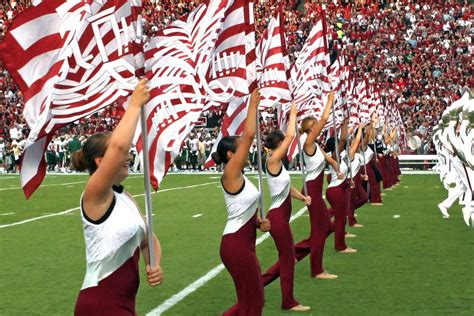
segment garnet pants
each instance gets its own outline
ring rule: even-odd
[[[311,275],[315,276],[325,271],[323,267],[323,256],[325,243],[327,236],[331,233],[330,226],[330,221],[327,208],[322,196],[324,173],[322,172],[316,179],[306,182],[308,190],[308,195],[311,196],[312,202],[310,206],[308,206],[311,228],[309,237],[301,241],[295,245],[295,255],[298,262],[310,254],[310,265]],[[271,283],[274,280],[279,277],[280,262],[277,262],[265,272],[264,285]]]
[[[224,265],[231,275],[233,279],[237,294],[237,303],[222,315],[257,316],[261,316],[264,304],[264,295],[260,267],[255,251],[257,220],[256,213],[249,221],[236,232],[222,236],[220,248],[220,256]]]
[[[390,187],[390,183],[389,176],[386,164],[386,157],[383,155],[378,155],[378,162],[376,165],[379,170],[382,174],[382,179],[383,189],[386,189]]]
[[[271,225],[270,233],[275,243],[278,252],[279,260],[278,259],[279,267],[278,272],[280,276],[280,282],[282,298],[281,308],[286,310],[299,305],[299,302],[294,299],[293,292],[295,259],[295,252],[292,232],[289,224],[292,208],[291,197],[291,193],[290,193],[283,204],[278,208],[273,209],[268,212],[267,217],[270,221]],[[271,268],[262,275],[264,285],[270,283],[274,278],[275,271]]]
[[[333,210],[335,214],[335,222],[334,226],[335,238],[335,249],[339,251],[345,250],[348,247],[345,243],[345,231],[346,219],[349,206],[350,198],[349,185],[347,180],[338,186],[329,188],[326,190],[326,194],[327,198],[330,203]]]
[[[351,191],[350,203],[348,210],[349,210],[347,215],[348,217],[349,226],[354,226],[357,221],[355,217],[355,210],[363,206],[367,202],[368,198],[367,194],[362,185],[361,171],[359,171],[353,178],[355,186]]]
[[[367,174],[369,178],[369,184],[370,202],[373,203],[382,203],[382,200],[380,187],[380,183],[377,181],[374,169],[378,169],[375,162],[375,158],[373,158],[369,163],[367,166]]]
[[[74,316],[105,316],[110,315],[125,316],[136,315],[135,308],[135,300],[139,285],[139,269],[138,265],[140,252],[138,247],[132,256],[119,268],[106,278],[100,281],[97,286],[84,289],[80,291],[75,307]]]

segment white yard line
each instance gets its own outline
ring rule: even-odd
[[[204,275],[183,289],[179,292],[169,298],[161,304],[147,314],[147,316],[156,316],[160,315],[174,306],[184,299],[190,294],[194,292],[198,289],[217,276],[221,272],[225,269],[223,264],[219,264]],[[305,213],[307,208],[304,207],[291,217],[290,222],[291,222],[300,217]],[[256,242],[257,246],[270,237],[269,233],[265,233],[258,238]]]
[[[0,216],[6,216],[16,214],[13,212],[10,212],[6,213],[0,214]]]
[[[57,186],[63,186],[76,184],[83,183],[83,184],[87,182],[85,181],[79,181],[75,182],[62,183],[48,184],[44,184],[40,185],[40,188],[46,187]],[[18,189],[22,189],[22,187],[20,186],[14,186],[16,187],[4,188],[0,188],[0,191],[11,190]],[[137,176],[131,176],[133,177],[128,177],[128,179],[141,178]]]
[[[35,221],[46,218],[63,215],[67,214],[74,211],[79,210],[79,207],[75,207],[64,211],[59,212],[36,217],[21,221],[8,224],[0,225],[0,229],[19,225]],[[216,182],[209,182],[201,184],[173,188],[165,189],[161,190],[157,192],[152,192],[152,194],[173,191],[178,190],[198,187],[212,184],[219,183],[215,181]],[[134,197],[138,197],[143,196],[146,194],[144,192],[143,194],[138,194],[132,196]]]
[[[40,188],[46,187],[57,186],[64,186],[76,184],[82,183],[83,184],[86,182],[84,181],[80,181],[76,182],[71,182],[67,183],[53,184],[40,185]],[[17,187],[3,188],[1,188],[0,191],[12,190],[21,189],[23,188],[19,186],[15,186]]]

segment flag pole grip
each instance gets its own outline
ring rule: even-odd
[[[149,152],[147,134],[147,127],[146,118],[145,107],[141,107],[141,112],[140,118],[141,124],[141,129],[143,161],[144,179],[145,191],[145,199],[146,221],[146,228],[148,244],[149,256],[149,263],[150,267],[155,267],[155,254],[154,241],[152,212],[151,195],[150,173]]]

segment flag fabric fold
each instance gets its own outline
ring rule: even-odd
[[[38,1],[35,5],[19,14],[8,29],[0,46],[0,56],[5,66],[23,92],[25,100],[24,116],[30,130],[22,158],[20,173],[24,193],[28,199],[43,180],[46,170],[44,154],[53,134],[60,128],[100,110],[127,96],[132,92],[137,80],[135,76],[136,69],[140,67],[137,63],[135,43],[139,35],[140,26],[138,22],[142,6],[140,0],[108,0],[89,2],[77,0],[64,1]]]

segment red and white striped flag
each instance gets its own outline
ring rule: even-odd
[[[265,108],[288,103],[292,101],[292,97],[289,88],[289,75],[290,63],[286,45],[284,25],[284,17],[281,5],[278,11],[278,15],[271,19],[263,36],[257,45],[257,73],[259,77],[258,83],[260,90],[260,107]]]
[[[208,103],[207,107],[215,106],[215,102],[222,103],[228,103],[235,97],[242,97],[250,94],[256,86],[256,48],[253,1],[245,0],[229,0],[232,4],[226,12],[226,16],[222,27],[223,29],[215,44],[211,57],[211,63],[206,73],[206,77],[208,98]]]
[[[249,94],[249,84],[255,80],[255,40],[252,30],[253,24],[252,3],[244,0],[234,0],[222,1],[212,0],[201,4],[191,13],[172,24],[151,40],[145,51],[145,66],[146,76],[150,79],[151,97],[145,108],[147,120],[147,134],[149,146],[150,174],[151,183],[156,190],[174,160],[179,154],[185,140],[203,111],[219,102],[225,102],[236,96]],[[141,150],[141,141],[137,139],[141,131],[136,131],[137,149]],[[253,36],[253,51],[251,44]]]
[[[8,29],[0,46],[0,56],[8,70],[23,92],[25,99],[24,117],[31,131],[22,157],[21,170],[21,181],[26,197],[30,197],[43,180],[46,170],[44,154],[54,132],[60,128],[100,110],[131,93],[137,81],[135,74],[138,67],[134,49],[140,27],[139,16],[141,9],[141,0],[108,0],[98,1],[65,0],[61,1],[37,1],[35,5],[19,14]]]
[[[209,168],[215,165],[215,164],[211,157],[212,153],[216,151],[219,142],[223,137],[230,136],[240,136],[242,135],[245,122],[247,115],[248,107],[248,103],[250,99],[250,96],[246,96],[239,98],[235,98],[231,101],[223,118],[221,128],[218,136],[214,144],[210,154],[205,163],[204,167]]]
[[[324,14],[324,10],[321,14],[321,18],[317,21],[296,60],[291,71],[291,75],[290,88],[293,94],[294,101],[300,108],[304,103],[316,98],[320,98],[326,95],[332,89],[327,70],[330,64],[326,34],[326,28]]]

